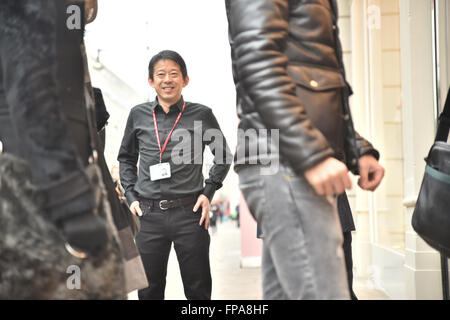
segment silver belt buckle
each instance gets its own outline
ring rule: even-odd
[[[159,202],[159,206],[161,210],[166,211],[164,210],[168,210],[168,207],[163,207],[164,204],[168,204],[168,201],[167,200],[163,200]]]

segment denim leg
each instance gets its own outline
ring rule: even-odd
[[[252,213],[261,224],[264,236],[265,254],[263,261],[263,279],[265,296],[282,299],[282,295],[277,293],[280,286],[288,299],[348,299],[349,297],[344,258],[342,251],[342,234],[337,214],[335,200],[317,196],[306,180],[302,177],[297,176],[289,167],[281,166],[279,172],[270,176],[260,175],[258,167],[252,167],[243,169],[239,172],[241,189]],[[267,292],[274,290],[273,296]]]
[[[262,258],[262,273],[263,295],[263,300],[288,300],[278,278],[275,267],[272,260],[271,256],[270,251],[267,247],[263,241]]]
[[[318,299],[350,299],[347,277],[344,252],[342,248],[343,240],[343,235],[337,211],[337,202],[335,197],[320,197],[316,195],[314,191],[305,178],[296,176],[289,173],[288,176],[293,199],[299,214],[305,237],[306,245],[309,255],[310,263],[314,273],[314,277],[316,288],[318,292]],[[304,188],[311,192],[302,189]]]

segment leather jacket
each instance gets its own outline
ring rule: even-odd
[[[339,37],[337,5],[335,0],[226,0],[226,7],[229,26],[229,39],[231,48],[233,75],[237,91],[237,111],[240,119],[239,130],[279,129],[279,145],[277,146],[264,135],[246,135],[247,142],[238,136],[238,144],[235,159],[237,172],[241,165],[246,165],[255,161],[259,163],[276,158],[273,148],[279,148],[280,160],[288,162],[296,172],[300,174],[331,156],[343,161],[353,173],[358,174],[358,159],[362,154],[372,153],[378,160],[379,154],[370,144],[355,132],[350,112],[349,101],[351,89],[346,80]],[[256,157],[249,152],[250,146],[268,143],[272,146],[272,154],[259,153]]]

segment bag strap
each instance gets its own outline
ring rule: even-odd
[[[438,122],[438,127],[435,139],[435,141],[442,141],[446,142],[448,138],[450,127],[450,87],[449,89],[443,111],[442,112],[439,117]]]

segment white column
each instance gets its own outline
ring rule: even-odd
[[[365,1],[353,0],[351,6],[351,28],[352,36],[351,43],[352,53],[351,76],[354,94],[351,99],[351,108],[355,129],[364,137],[369,140],[371,139],[370,126],[370,115],[367,94],[368,89],[367,84],[367,79],[368,69],[365,31],[367,27],[365,16],[366,16]],[[354,189],[348,193],[351,207],[355,218],[356,230],[353,247],[354,253],[353,257],[356,270],[355,274],[362,277],[370,277],[372,260],[371,235],[369,208],[369,194],[359,191],[356,183],[357,179],[353,179]]]

